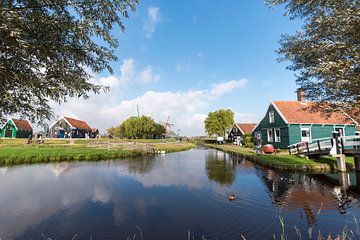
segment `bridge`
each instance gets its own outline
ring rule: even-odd
[[[318,157],[324,155],[329,155],[333,156],[337,158],[338,171],[346,171],[345,156],[353,156],[355,161],[355,169],[360,172],[360,134],[358,133],[352,136],[339,136],[337,132],[333,132],[333,137],[329,138],[314,139],[310,142],[301,142],[288,146],[289,154],[292,155],[300,155],[312,157]]]

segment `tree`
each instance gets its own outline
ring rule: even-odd
[[[140,138],[144,139],[153,138],[161,138],[165,132],[165,128],[162,125],[155,123],[153,119],[147,116],[143,116],[139,117],[131,117],[122,122],[119,126],[109,128],[108,131],[109,134],[114,136],[123,138],[136,139]]]
[[[208,116],[205,120],[205,130],[208,134],[210,136],[216,135],[219,136],[224,136],[230,131],[233,126],[234,122],[234,113],[229,109],[221,109],[216,111],[208,113]]]
[[[360,1],[356,0],[335,0],[321,1],[299,0],[268,0],[267,3],[272,6],[282,4],[284,4],[288,14],[292,19],[299,18],[303,20],[304,24],[301,30],[292,35],[284,35],[280,42],[281,46],[278,52],[281,56],[280,61],[288,60],[292,63],[287,68],[296,72],[297,76],[297,82],[305,92],[307,98],[318,102],[318,107],[323,110],[330,107],[332,111],[339,108],[350,112],[355,111],[360,112],[360,5]]]
[[[90,0],[39,0],[25,1],[5,0],[0,2],[0,120],[10,114],[18,114],[31,120],[40,120],[49,119],[54,115],[49,104],[50,100],[60,103],[65,101],[70,97],[79,97],[88,98],[91,92],[98,93],[108,88],[90,82],[92,77],[86,69],[96,73],[100,72],[106,69],[112,72],[109,62],[117,59],[113,52],[119,44],[110,31],[117,24],[121,30],[125,30],[121,20],[122,17],[128,17],[128,12],[137,6],[139,0],[106,0],[102,1]]]

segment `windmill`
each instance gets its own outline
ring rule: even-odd
[[[170,115],[169,115],[166,121],[167,122],[160,122],[160,124],[162,124],[164,126],[165,130],[165,137],[171,137],[169,136],[173,135],[173,131],[171,130],[171,126],[175,126],[174,125],[173,123],[170,123]]]

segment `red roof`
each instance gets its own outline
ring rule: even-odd
[[[236,125],[243,133],[244,134],[251,134],[253,130],[257,125],[257,124],[250,123],[252,124],[244,123],[236,123]]]
[[[311,107],[316,103],[309,102],[289,101],[273,101],[273,105],[279,112],[287,123],[298,124],[342,124],[355,124],[350,118],[343,114],[336,112],[333,113],[329,116],[321,112],[317,111],[311,111]]]
[[[17,119],[12,119],[12,120],[16,126],[18,130],[27,130],[31,131],[33,130],[31,126],[27,120]]]
[[[64,117],[66,120],[67,121],[72,125],[72,127],[80,129],[90,130],[91,131],[92,129],[88,124],[87,122],[80,120],[68,117]]]

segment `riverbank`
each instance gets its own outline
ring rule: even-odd
[[[248,160],[258,164],[264,166],[277,170],[283,170],[299,172],[328,172],[337,170],[336,159],[331,157],[324,157],[317,159],[308,159],[304,157],[300,157],[293,155],[284,154],[284,153],[276,155],[272,154],[271,155],[263,154],[258,155],[250,149],[238,146],[223,144],[225,145],[213,144],[209,144],[203,143],[204,146],[211,148],[238,155]],[[346,158],[347,169],[350,171],[354,170],[354,164],[351,158]]]
[[[174,141],[166,142],[162,140],[146,140],[127,141],[120,139],[72,140],[45,139],[44,144],[26,144],[26,140],[22,139],[6,139],[0,141],[0,165],[13,165],[25,163],[55,162],[66,161],[90,161],[136,157],[142,155],[175,152],[189,150],[197,145],[187,142],[179,143]]]

